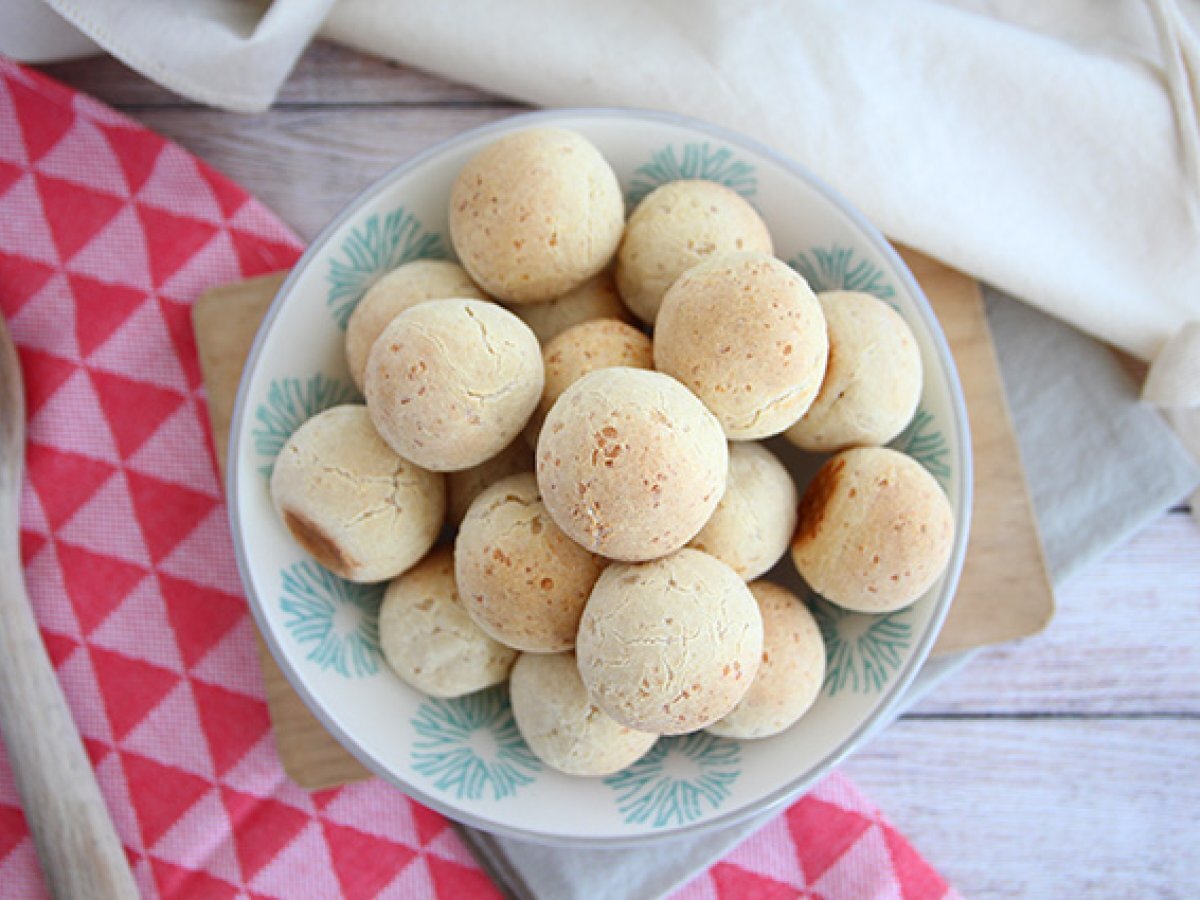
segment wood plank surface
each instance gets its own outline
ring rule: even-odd
[[[1059,592],[1056,619],[1042,636],[982,653],[963,671],[848,762],[845,770],[966,897],[1200,897],[1194,848],[1200,844],[1200,817],[1196,816],[1200,734],[1200,529],[1181,509],[1160,519]],[[315,45],[300,61],[274,111],[254,118],[192,107],[114,62],[100,59],[43,68],[48,72],[119,107],[170,136],[243,183],[308,239],[351,196],[398,159],[467,127],[510,114],[515,107],[474,90],[325,45]]]
[[[1200,721],[1171,719],[1101,721],[1049,719],[986,719],[970,721],[902,720],[844,765],[843,771],[859,785],[930,862],[968,898],[1184,898],[1200,896],[1200,871],[1197,867],[1196,807],[1200,804]]]
[[[915,710],[922,715],[999,715],[1132,716],[1200,716],[1200,527],[1183,511],[1164,515],[1128,543],[1115,549],[1105,561],[1082,572],[1073,582],[1058,592],[1058,606],[1052,625],[1040,636],[983,651],[958,676],[938,689]]]

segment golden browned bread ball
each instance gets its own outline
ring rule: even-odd
[[[747,581],[757,578],[773,567],[786,553],[796,526],[798,493],[790,473],[769,450],[757,443],[739,442],[731,445],[726,491],[712,516],[690,545],[725,562]]]
[[[763,642],[763,625],[756,601],[743,581],[732,569],[709,555],[688,548],[664,558],[641,564],[609,564],[597,582],[580,623],[576,653],[580,674],[593,702],[616,720],[630,728],[663,734],[677,734],[702,729],[728,714],[748,690],[760,665]]]
[[[365,393],[372,420],[383,439],[400,455],[434,471],[453,471],[474,467],[500,452],[522,431],[541,396],[543,372],[539,343],[525,324],[499,305],[482,300],[427,300],[394,318],[373,346],[366,369]]]
[[[819,294],[828,329],[829,343],[828,363],[821,390],[803,417],[785,433],[788,439],[803,449],[820,452],[886,444],[898,435],[913,417],[922,391],[922,362],[915,338],[905,320],[885,302],[863,292],[837,291]]]
[[[711,256],[740,251],[773,254],[772,240],[766,225],[751,205],[737,193],[720,184],[705,180],[679,180],[662,185],[646,196],[631,214],[617,256],[616,279],[622,298],[643,322],[653,325],[665,293],[680,275]]]
[[[912,458],[889,448],[861,448],[836,453],[821,467],[802,497],[792,555],[797,569],[812,588],[828,600],[844,608],[864,613],[885,613],[905,607],[923,595],[946,568],[953,546],[955,522],[949,501],[931,474]]]
[[[656,372],[625,368],[609,368],[590,373],[569,387],[550,410],[543,426],[536,454],[537,478],[546,507],[563,532],[583,546],[606,557],[630,561],[657,558],[682,547],[699,532],[724,494],[729,450],[718,422],[699,400],[675,380]]]
[[[621,300],[610,272],[605,270],[574,289],[552,300],[537,303],[513,304],[512,311],[528,324],[544,347],[554,337],[573,326],[596,319],[614,319],[625,322],[633,322],[634,318]]]
[[[485,632],[506,645],[528,652],[559,652],[573,648],[580,615],[605,562],[569,539],[551,519],[539,495],[536,479],[531,473],[507,477],[486,489],[475,499],[462,523],[455,545],[456,578],[465,608]]]
[[[465,165],[452,186],[449,213],[450,234],[457,254],[465,268],[485,291],[500,299],[516,303],[546,302],[571,290],[606,267],[614,255],[624,227],[624,203],[614,171],[593,144],[577,132],[551,127],[541,127],[510,134],[488,145]]]
[[[447,521],[454,526],[460,525],[475,497],[487,487],[508,476],[533,471],[534,467],[533,450],[523,438],[517,438],[497,455],[472,468],[446,473],[447,501]]]
[[[621,725],[592,703],[582,682],[573,653],[556,654],[522,654],[513,669],[510,687],[512,710],[518,729],[533,753],[554,769],[571,775],[600,776],[616,772],[631,764],[647,752],[657,739],[658,735],[639,731]]]
[[[445,509],[444,478],[398,456],[376,433],[365,406],[347,405],[331,408],[306,421],[286,442],[275,463],[269,485],[274,505],[292,536],[316,561],[343,578],[357,582],[376,582],[392,578],[416,563],[432,546],[441,528]]]
[[[414,567],[392,581],[386,589],[379,616],[380,644],[387,662],[402,680],[430,696],[445,698],[457,697],[503,682],[517,657],[516,651],[493,640],[479,628],[462,607],[455,584],[453,555],[450,548],[438,548]]]
[[[590,372],[617,366],[645,369],[653,369],[653,352],[650,339],[636,327],[611,319],[599,319],[572,326],[544,346],[543,361],[545,378],[541,400],[525,431],[526,440],[535,447],[545,417],[556,401],[571,384]]]
[[[811,706],[818,697],[824,678],[826,657],[823,640],[817,623],[802,601],[787,589],[766,581],[757,581],[748,585],[758,604],[763,621],[764,638],[761,664],[751,687],[732,711],[707,729],[710,733],[739,739],[760,738],[780,733],[796,722]]]
[[[446,260],[416,260],[400,266],[385,275],[370,288],[356,306],[347,324],[345,344],[349,372],[359,390],[363,388],[366,362],[374,342],[394,317],[410,307],[427,300],[459,298],[487,299],[460,265]]]
[[[658,316],[654,338],[655,368],[676,378],[696,394],[717,417],[731,440],[752,440],[778,434],[793,424],[808,408],[820,388],[828,354],[826,329],[820,304],[802,277],[781,261],[764,254],[741,253],[715,256],[685,272],[666,293]]]

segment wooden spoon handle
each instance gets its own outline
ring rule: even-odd
[[[89,761],[49,659],[31,611],[22,579],[15,520],[6,515],[0,525],[0,688],[0,724],[26,816],[51,891],[56,898],[137,899],[138,893],[123,849],[110,820]]]

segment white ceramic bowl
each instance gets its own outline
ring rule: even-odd
[[[950,353],[930,307],[905,266],[877,231],[811,173],[753,141],[696,121],[656,113],[622,110],[548,111],[518,116],[457,136],[396,167],[350,203],[313,243],[286,281],[258,333],[240,386],[229,449],[228,497],[238,562],[256,620],[283,671],[314,713],[363,763],[419,801],[456,820],[503,834],[552,843],[601,847],[717,828],[792,799],[849,753],[900,697],[926,657],[947,612],[964,558],[971,501],[971,463],[965,406]],[[477,151],[506,132],[547,123],[574,129],[589,137],[615,167],[629,206],[660,183],[684,177],[716,179],[755,204],[770,227],[778,256],[795,266],[817,290],[847,288],[869,291],[891,302],[912,326],[922,352],[927,382],[915,422],[894,445],[911,452],[936,475],[952,502],[959,528],[949,570],[920,601],[899,613],[876,617],[846,613],[810,597],[828,646],[828,676],[819,700],[800,722],[782,735],[750,743],[699,733],[660,740],[648,755],[625,771],[603,779],[569,778],[545,767],[527,749],[516,730],[503,687],[449,702],[424,697],[391,674],[379,651],[375,612],[383,587],[350,585],[320,568],[291,540],[269,502],[267,475],[282,442],[304,419],[329,406],[356,398],[343,357],[343,329],[352,306],[375,278],[410,258],[452,255],[447,229],[448,194],[455,173]],[[775,441],[802,489],[818,460]],[[770,576],[805,591],[787,557]]]

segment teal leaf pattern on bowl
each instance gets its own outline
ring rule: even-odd
[[[913,626],[907,619],[911,608],[885,615],[872,615],[847,611],[813,594],[810,598],[810,607],[817,622],[826,648],[826,671],[824,690],[830,698],[845,690],[855,693],[879,693],[906,657],[914,636]]]
[[[803,276],[814,292],[841,290],[852,290],[871,294],[882,300],[889,300],[895,296],[894,288],[890,285],[884,272],[870,261],[856,257],[854,249],[837,245],[826,248],[815,247],[799,253],[789,261],[789,265]]]
[[[626,823],[661,828],[690,823],[718,809],[730,795],[733,784],[741,774],[741,749],[737,741],[702,732],[696,732],[686,735],[662,738],[640,759],[625,769],[605,778],[604,783],[616,793],[617,806]]]
[[[348,679],[375,675],[380,669],[381,652],[379,642],[378,611],[384,588],[383,584],[356,584],[340,578],[313,562],[304,561],[282,570],[282,593],[280,607],[284,615],[284,626],[295,642],[306,651],[305,658],[324,670],[332,670]]]
[[[737,158],[729,148],[703,143],[686,143],[678,147],[669,145],[652,154],[651,161],[640,166],[636,169],[626,197],[628,205],[632,208],[657,187],[670,182],[683,179],[703,179],[720,183],[749,200],[757,191],[757,179],[754,166]]]
[[[418,736],[412,747],[413,770],[431,781],[436,789],[452,794],[459,800],[479,800],[486,794],[496,802],[514,795],[519,788],[532,782],[543,767],[518,733],[505,686],[498,686],[454,699],[426,698],[411,722]]]
[[[252,433],[255,451],[264,461],[258,470],[269,478],[275,460],[290,436],[306,421],[320,412],[338,405],[360,401],[360,396],[353,386],[347,382],[318,373],[306,379],[296,378],[275,379],[269,384],[266,400],[258,406],[255,412],[256,423]]]
[[[911,456],[919,462],[945,486],[951,476],[950,459],[950,447],[943,433],[937,426],[934,418],[928,411],[918,408],[910,425],[891,443],[892,447]]]
[[[354,228],[341,244],[338,254],[331,261],[327,278],[329,289],[326,302],[338,326],[344,330],[355,306],[370,286],[383,275],[402,264],[418,259],[445,259],[448,255],[444,239],[440,234],[426,231],[420,219],[402,206],[382,218],[373,214],[361,225]]]

